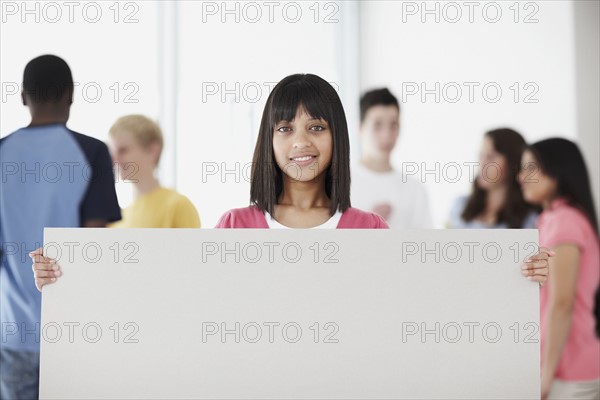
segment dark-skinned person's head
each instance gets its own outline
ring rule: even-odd
[[[61,58],[54,55],[43,55],[33,59],[26,65],[23,76],[22,91],[22,98],[23,104],[29,108],[33,120],[42,120],[49,123],[66,123],[69,117],[70,108],[73,101],[74,84],[71,71],[67,63]]]

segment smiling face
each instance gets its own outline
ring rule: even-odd
[[[324,120],[311,117],[303,108],[299,106],[295,118],[291,121],[278,121],[273,130],[273,149],[276,163],[283,172],[284,177],[292,181],[307,182],[315,179],[328,169],[331,163],[333,148],[333,137],[328,123]]]
[[[542,205],[546,205],[554,198],[557,188],[557,181],[544,173],[540,167],[539,163],[531,151],[527,150],[523,153],[521,167],[518,178],[522,189],[523,195],[526,201],[533,204]]]

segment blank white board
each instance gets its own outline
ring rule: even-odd
[[[44,235],[46,256],[57,258],[64,275],[54,284],[44,287],[42,300],[40,398],[86,399],[169,398],[271,398],[518,399],[539,398],[539,286],[521,276],[521,262],[537,251],[537,230],[284,230],[142,229],[75,229],[47,228]]]

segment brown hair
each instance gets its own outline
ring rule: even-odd
[[[530,213],[536,210],[536,207],[525,202],[517,176],[520,169],[522,155],[526,147],[526,143],[522,136],[517,132],[506,127],[486,132],[485,136],[491,139],[495,150],[501,154],[506,158],[506,166],[507,170],[504,174],[507,180],[506,184],[508,188],[507,195],[503,206],[498,212],[496,218],[496,223],[506,223],[509,228],[522,228],[525,220]],[[487,195],[487,191],[478,186],[477,179],[475,179],[472,190],[461,216],[463,220],[470,221],[479,216],[485,210]]]

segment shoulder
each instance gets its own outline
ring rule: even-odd
[[[15,147],[13,146],[21,147],[20,144],[28,137],[23,132],[28,128],[21,128],[12,132],[5,136],[0,138],[0,150],[4,151],[8,151],[7,146]]]
[[[395,176],[402,184],[412,186],[416,188],[424,188],[424,184],[416,178],[403,173],[395,171],[394,174]]]
[[[389,227],[383,218],[376,213],[364,211],[357,208],[350,207],[343,213],[337,228],[344,229],[388,229]]]
[[[420,200],[427,198],[427,189],[424,183],[417,179],[413,177],[400,173],[396,173],[398,184],[403,186],[403,193],[407,194],[411,194],[416,198]]]
[[[458,196],[452,203],[452,205],[450,211],[450,216],[456,218],[460,218],[460,216],[465,208],[468,200],[468,196]]]
[[[192,204],[190,200],[184,195],[180,193],[175,190],[169,188],[161,187],[162,195],[163,198],[174,203],[179,204]]]
[[[4,137],[1,137],[0,140],[0,146],[1,146],[7,143],[10,138],[13,138],[17,135],[15,134],[19,131],[14,131],[16,132],[13,132]]]
[[[572,206],[567,204],[563,204],[559,206],[543,212],[538,219],[538,228],[540,232],[540,240],[544,246],[549,247],[565,243],[574,243],[582,248],[587,238],[594,235],[593,228],[583,212]]]
[[[538,214],[534,211],[531,211],[526,217],[523,222],[522,227],[522,228],[527,229],[535,229],[537,225]]]
[[[161,201],[166,202],[178,208],[189,209],[193,209],[195,212],[196,208],[190,199],[186,196],[172,189],[168,188],[161,188],[162,192]]]
[[[268,228],[267,222],[263,213],[257,206],[250,206],[248,207],[231,209],[222,215],[215,228]]]
[[[468,196],[464,195],[457,197],[453,202],[453,207],[456,208],[463,208],[465,207],[468,200]]]
[[[173,227],[180,228],[197,228],[201,227],[201,223],[199,214],[196,208],[190,199],[174,190],[166,188],[161,188],[161,196],[155,199],[159,202],[166,205],[170,210],[169,214],[173,217],[172,221]]]
[[[569,225],[578,225],[582,226],[588,224],[587,218],[585,216],[579,209],[567,204],[563,204],[555,208],[543,212],[539,220],[541,226],[549,226],[563,223],[568,220]]]
[[[89,161],[93,160],[100,155],[109,155],[108,148],[106,144],[102,141],[98,139],[67,129],[68,132],[71,136],[77,143]]]

